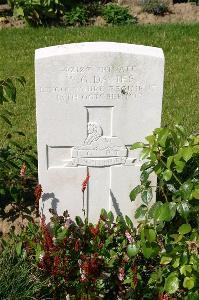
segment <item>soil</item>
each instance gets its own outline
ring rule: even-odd
[[[186,3],[170,4],[169,9],[171,11],[163,16],[155,16],[152,14],[142,12],[142,7],[138,5],[134,1],[130,0],[124,0],[119,2],[124,5],[128,6],[130,10],[133,15],[137,16],[138,20],[138,23],[143,24],[149,24],[172,23],[195,23],[199,22],[199,6],[196,5],[196,3]],[[20,28],[26,26],[26,22],[22,19],[18,19],[9,15],[10,13],[9,7],[6,5],[0,5],[0,29],[5,28],[9,28],[13,27]],[[102,26],[106,25],[105,20],[101,17],[97,17],[94,23],[97,26]]]
[[[150,24],[171,23],[195,23],[199,22],[199,7],[194,4],[188,3],[180,3],[178,4],[170,5],[169,8],[170,13],[168,13],[163,16],[155,16],[155,15],[142,12],[142,8],[139,6],[130,7],[132,14],[136,15],[138,19],[138,23],[146,24]]]
[[[5,216],[1,218],[0,219],[0,236],[3,236],[4,239],[6,239],[11,231],[15,233],[15,234],[19,234],[23,228],[27,226],[28,222],[34,220],[35,224],[39,222],[39,218],[38,214],[36,210],[33,206],[27,207],[23,209],[18,208],[9,204],[10,205],[7,205],[5,209],[5,213],[6,217]]]
[[[7,16],[3,17],[0,16],[0,31],[3,28],[9,28],[13,27],[17,28],[21,28],[25,27],[25,23],[26,24],[24,20],[18,19],[16,18],[11,16]]]

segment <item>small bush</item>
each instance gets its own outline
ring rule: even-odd
[[[35,1],[29,0],[9,0],[9,3],[12,8],[14,16],[20,16],[24,17],[29,24],[33,26],[46,25],[59,25],[63,23],[70,26],[81,25],[85,25],[88,21],[88,19],[94,16],[99,15],[100,8],[102,3],[98,1],[76,0],[49,0],[51,1],[39,0]]]
[[[169,12],[169,10],[168,3],[166,1],[162,0],[149,0],[143,4],[143,11],[151,14],[158,15],[164,15],[164,14]]]
[[[16,87],[17,83],[24,86],[26,81],[24,77],[19,77],[17,78],[13,77],[0,80],[0,119],[5,129],[0,140],[0,172],[1,176],[0,181],[0,216],[4,218],[10,214],[5,212],[5,209],[8,204],[11,204],[15,217],[19,214],[21,209],[26,207],[30,204],[29,200],[31,199],[31,192],[36,181],[37,174],[36,169],[37,161],[36,156],[32,155],[34,151],[31,147],[23,145],[24,141],[23,139],[25,135],[22,131],[17,131],[13,125],[15,115],[13,112],[13,108],[8,110],[6,106],[8,102],[14,106],[16,102],[16,96],[17,92]]]
[[[85,25],[88,21],[89,16],[87,11],[86,6],[77,6],[73,8],[72,9],[64,15],[63,20],[64,25],[70,26]]]
[[[104,8],[102,13],[103,15],[103,16],[107,22],[108,23],[115,25],[120,25],[125,24],[136,23],[137,21],[136,17],[129,14],[128,9],[124,7],[120,6],[116,4],[107,4]]]

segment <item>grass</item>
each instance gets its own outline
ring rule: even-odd
[[[162,120],[162,125],[166,125],[170,126],[176,123],[181,123],[185,128],[188,134],[199,131],[199,107],[198,103],[199,95],[199,64],[198,60],[199,46],[199,24],[191,25],[179,25],[142,25],[119,27],[106,27],[102,28],[98,27],[76,28],[43,28],[5,29],[0,31],[0,77],[24,75],[27,81],[25,89],[19,88],[17,103],[13,109],[16,115],[15,120],[15,125],[26,133],[28,143],[36,144],[35,103],[34,78],[34,50],[38,48],[59,44],[88,41],[110,41],[131,43],[147,45],[163,48],[166,60],[165,71],[164,94]]]

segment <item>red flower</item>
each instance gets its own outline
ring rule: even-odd
[[[94,255],[90,256],[82,256],[80,261],[79,263],[81,278],[81,282],[86,282],[91,281],[95,282],[97,278],[97,277],[100,273],[100,271],[99,269],[101,264],[101,260],[98,258],[98,254],[96,252]]]
[[[121,282],[122,281],[124,280],[125,272],[124,268],[122,267],[120,267],[119,270],[118,274],[118,278]]]
[[[100,250],[104,245],[103,241],[102,243],[101,241],[100,244],[99,243],[98,247]]]
[[[165,294],[161,294],[158,296],[158,300],[169,300],[170,299],[168,294],[166,292]]]
[[[137,273],[137,266],[136,265],[132,265],[131,268],[131,269],[133,273]]]
[[[48,251],[55,248],[54,243],[53,245],[53,240],[49,231],[45,222],[45,216],[42,216],[40,220],[40,224],[44,237],[44,247],[45,251],[49,252]]]
[[[138,278],[136,273],[133,277],[133,281],[134,287],[136,287],[138,283]]]
[[[87,187],[89,180],[90,176],[88,174],[86,178],[83,182],[82,185],[82,191],[84,194],[84,192]]]
[[[75,251],[78,252],[79,252],[80,246],[80,242],[81,241],[77,240],[75,242]]]
[[[26,169],[27,169],[25,162],[24,161],[21,167],[20,174],[21,177],[24,177],[26,173]]]
[[[37,208],[39,205],[39,201],[41,197],[42,193],[42,188],[40,184],[38,184],[35,188],[34,192],[35,200],[35,204]]]
[[[132,272],[134,273],[133,276],[133,281],[134,287],[136,287],[138,283],[137,268],[137,266],[136,265],[132,265],[131,268]]]
[[[57,275],[58,271],[59,264],[60,262],[60,258],[57,256],[55,256],[54,259],[54,266],[52,271],[52,275]]]
[[[90,231],[93,236],[96,237],[99,231],[99,229],[98,225],[95,227],[90,227]]]

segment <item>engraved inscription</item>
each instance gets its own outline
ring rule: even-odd
[[[79,101],[84,102],[107,101],[105,102],[125,101],[133,98],[135,99],[143,96],[143,93],[156,88],[156,85],[145,82],[142,78],[138,79],[136,75],[137,73],[137,69],[136,65],[124,66],[88,66],[67,66],[61,67],[57,71],[63,73],[62,82],[57,84],[57,86],[40,86],[38,92],[46,94],[53,94],[53,99],[59,103],[75,103]]]

